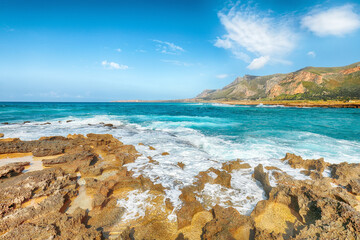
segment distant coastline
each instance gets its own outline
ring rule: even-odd
[[[295,100],[233,100],[229,101],[221,100],[214,100],[208,101],[197,99],[180,99],[178,100],[123,100],[111,101],[113,102],[124,103],[128,102],[129,103],[172,103],[176,102],[183,103],[216,103],[234,105],[257,105],[261,104],[268,105],[281,105],[291,107],[311,107],[334,108],[360,108],[360,100],[352,100],[345,102],[346,101],[331,100],[327,101]]]

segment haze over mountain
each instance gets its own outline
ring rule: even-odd
[[[341,67],[308,67],[286,74],[277,74],[262,76],[257,76],[247,75],[237,78],[230,84],[221,89],[215,90],[205,90],[195,98],[205,100],[252,100],[263,99],[286,100],[305,100],[354,99],[360,99],[360,62]]]

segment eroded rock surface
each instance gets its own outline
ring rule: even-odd
[[[28,162],[18,162],[16,163],[10,163],[0,167],[0,178],[10,177],[13,176],[17,175],[22,172],[25,168],[25,166],[27,166],[31,164]]]
[[[0,154],[17,153],[26,153],[38,158],[46,169],[29,172],[23,170],[29,162],[12,163],[0,167],[0,239],[167,239],[325,239],[360,239],[360,164],[328,164],[323,159],[313,160],[305,160],[293,154],[287,154],[282,161],[312,178],[308,180],[297,180],[278,167],[257,165],[253,170],[250,165],[239,160],[223,163],[220,169],[211,168],[198,174],[191,185],[181,188],[180,205],[176,206],[166,196],[166,188],[141,175],[133,176],[132,172],[127,170],[126,164],[135,162],[139,155],[134,146],[125,144],[108,134],[88,134],[87,136],[79,135],[44,137],[34,141],[22,141],[18,139],[9,139],[0,142]],[[232,178],[241,171],[253,172],[253,178],[264,190],[266,199],[259,202],[249,216],[242,215],[234,207],[223,207],[201,200],[206,185],[215,185],[223,189],[232,189]],[[135,216],[131,211],[137,207],[142,209],[142,216]],[[146,200],[137,200],[133,193],[144,194]],[[330,178],[322,175],[325,169],[331,170]],[[176,163],[183,171],[187,168],[182,162]],[[149,164],[160,164],[149,156]],[[277,185],[270,185],[270,175]],[[168,159],[171,155],[163,154]],[[232,202],[226,202],[227,206]]]

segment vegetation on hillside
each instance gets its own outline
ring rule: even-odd
[[[315,83],[311,82],[302,82],[303,86],[306,88],[306,92],[293,95],[289,95],[283,94],[276,97],[275,96],[275,100],[341,100],[360,99],[360,72],[357,72],[341,77],[340,81],[332,79],[327,80],[324,84],[319,85]]]

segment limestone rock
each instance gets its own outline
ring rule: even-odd
[[[212,212],[214,219],[207,223],[203,228],[203,232],[200,239],[212,240],[219,239],[224,240],[229,239],[250,239],[251,237],[253,225],[252,219],[248,216],[243,216],[237,211],[233,208],[223,208],[217,205],[212,209]]]
[[[0,178],[9,177],[17,175],[21,173],[25,168],[25,166],[31,165],[30,164],[30,162],[19,162],[15,163],[10,163],[0,167]]]
[[[269,196],[269,194],[272,188],[270,184],[269,177],[268,173],[265,173],[261,164],[258,165],[258,166],[254,168],[254,172],[253,177],[260,182],[263,187],[264,190],[267,196]]]
[[[307,170],[314,170],[320,172],[318,173],[322,173],[324,170],[328,165],[329,164],[325,162],[323,158],[318,159],[314,160],[305,160],[299,156],[295,155],[296,154],[287,153],[285,157],[282,159],[280,160],[285,161],[287,161],[289,165],[293,168],[304,168]]]

